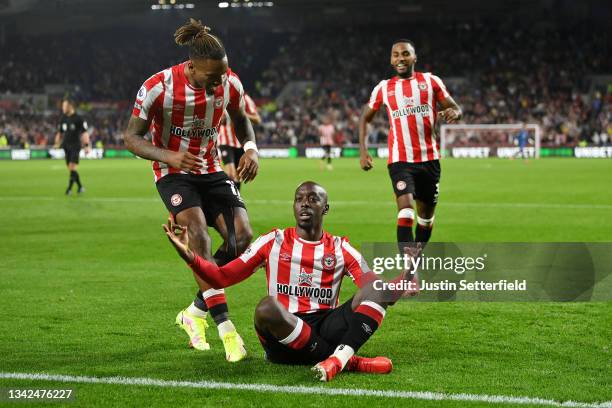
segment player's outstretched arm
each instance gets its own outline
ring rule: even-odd
[[[238,283],[252,275],[259,266],[259,262],[255,260],[246,263],[239,258],[235,259],[229,263],[221,267],[212,262],[206,260],[189,249],[189,240],[187,231],[187,227],[172,223],[172,219],[168,219],[168,223],[162,226],[168,238],[179,254],[189,265],[196,275],[216,289],[221,289]]]
[[[366,104],[363,109],[360,117],[359,126],[359,134],[360,156],[360,165],[363,170],[367,171],[373,168],[373,162],[372,157],[368,154],[367,137],[367,126],[373,119],[377,111],[371,108]]]
[[[128,150],[140,157],[145,159],[159,161],[166,163],[170,166],[185,171],[190,172],[201,169],[204,164],[200,158],[186,151],[176,152],[154,146],[154,145],[143,137],[148,131],[151,122],[132,115],[128,123],[128,127],[124,134],[124,141]]]

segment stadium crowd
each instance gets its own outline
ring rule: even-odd
[[[336,144],[357,143],[360,111],[374,86],[382,79],[393,75],[388,64],[391,41],[408,36],[414,42],[418,56],[417,70],[433,72],[445,80],[451,93],[464,109],[463,123],[514,123],[524,121],[540,124],[544,130],[543,145],[606,144],[612,142],[612,84],[594,85],[589,79],[591,75],[612,73],[612,40],[605,30],[591,30],[587,27],[552,24],[524,24],[510,19],[502,24],[487,22],[442,25],[434,30],[416,26],[408,32],[402,27],[335,28],[322,30],[308,30],[289,35],[244,33],[237,41],[234,36],[219,34],[226,43],[231,67],[241,76],[247,90],[260,105],[263,124],[258,130],[259,144],[317,144],[317,126],[325,119],[330,119],[337,129]],[[50,36],[45,48],[35,46],[36,39],[23,38],[0,47],[6,62],[0,66],[0,92],[41,92],[47,84],[66,83],[77,85],[80,100],[119,100],[131,102],[138,87],[149,73],[180,61],[185,53],[173,44],[171,36],[136,35],[134,41],[119,43],[111,36],[102,37],[93,48],[88,46],[94,33],[76,36],[66,35]],[[43,144],[52,142],[58,116],[0,108],[0,147],[5,138],[10,145]],[[94,143],[118,145],[129,114],[127,109],[112,114],[89,111],[86,116],[91,125]],[[385,143],[387,132],[386,113],[377,114],[370,131],[370,142]],[[306,81],[299,92],[281,92],[291,81]],[[62,53],[67,44],[83,53]],[[49,61],[41,71],[40,60]],[[474,141],[468,139],[462,141],[465,145]]]

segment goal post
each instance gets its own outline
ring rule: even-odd
[[[539,158],[542,132],[539,124],[529,124],[515,123],[511,124],[444,124],[440,126],[440,148],[442,157],[471,157],[475,158],[488,157],[495,157],[508,158],[515,157],[520,150],[516,143],[516,137],[524,125],[529,134],[528,143],[524,150],[528,157]]]

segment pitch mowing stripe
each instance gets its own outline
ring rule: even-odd
[[[590,403],[570,401],[560,402],[555,400],[527,397],[502,396],[469,394],[452,394],[435,392],[401,391],[358,389],[347,389],[305,386],[289,386],[265,384],[230,383],[226,382],[206,381],[197,382],[164,380],[149,378],[123,377],[98,377],[61,375],[41,373],[16,373],[0,372],[0,379],[32,380],[77,383],[128,385],[180,388],[213,389],[219,389],[275,393],[357,396],[441,401],[457,401],[480,402],[504,404],[531,404],[556,407],[597,408],[607,408],[612,407],[612,401],[600,403]]]
[[[606,204],[589,204],[535,203],[505,203],[453,202],[443,202],[438,206],[447,207],[467,207],[490,208],[545,208],[568,209],[599,209],[612,210],[612,205]],[[85,196],[78,199],[88,202],[134,202],[161,203],[160,198],[118,197],[89,197]],[[396,206],[392,199],[384,201],[344,200],[331,200],[330,204],[341,206],[366,206],[371,207],[372,205],[387,206]],[[0,197],[0,201],[65,201],[71,199],[66,197],[44,196],[7,196]],[[273,205],[292,205],[293,202],[289,200],[246,200],[246,204]]]

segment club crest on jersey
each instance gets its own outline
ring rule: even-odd
[[[142,101],[146,97],[147,91],[146,87],[143,85],[139,90],[137,94],[137,99]]]
[[[427,85],[424,83],[419,83],[418,86],[419,89],[423,91],[425,91],[427,89]]]
[[[215,108],[219,108],[223,105],[223,101],[224,101],[223,97],[217,97],[216,99],[215,97],[214,104]]]
[[[182,202],[182,196],[179,194],[175,194],[173,195],[172,195],[170,200],[171,204],[175,207],[179,206]]]
[[[302,268],[300,273],[298,275],[298,285],[303,285],[312,286],[313,275],[310,273],[306,272],[304,268]]]
[[[406,183],[403,181],[401,180],[397,182],[396,185],[397,190],[401,191],[405,189],[406,187]]]
[[[335,267],[336,263],[336,259],[334,255],[330,253],[323,256],[322,260],[322,264],[324,269],[332,269]]]

